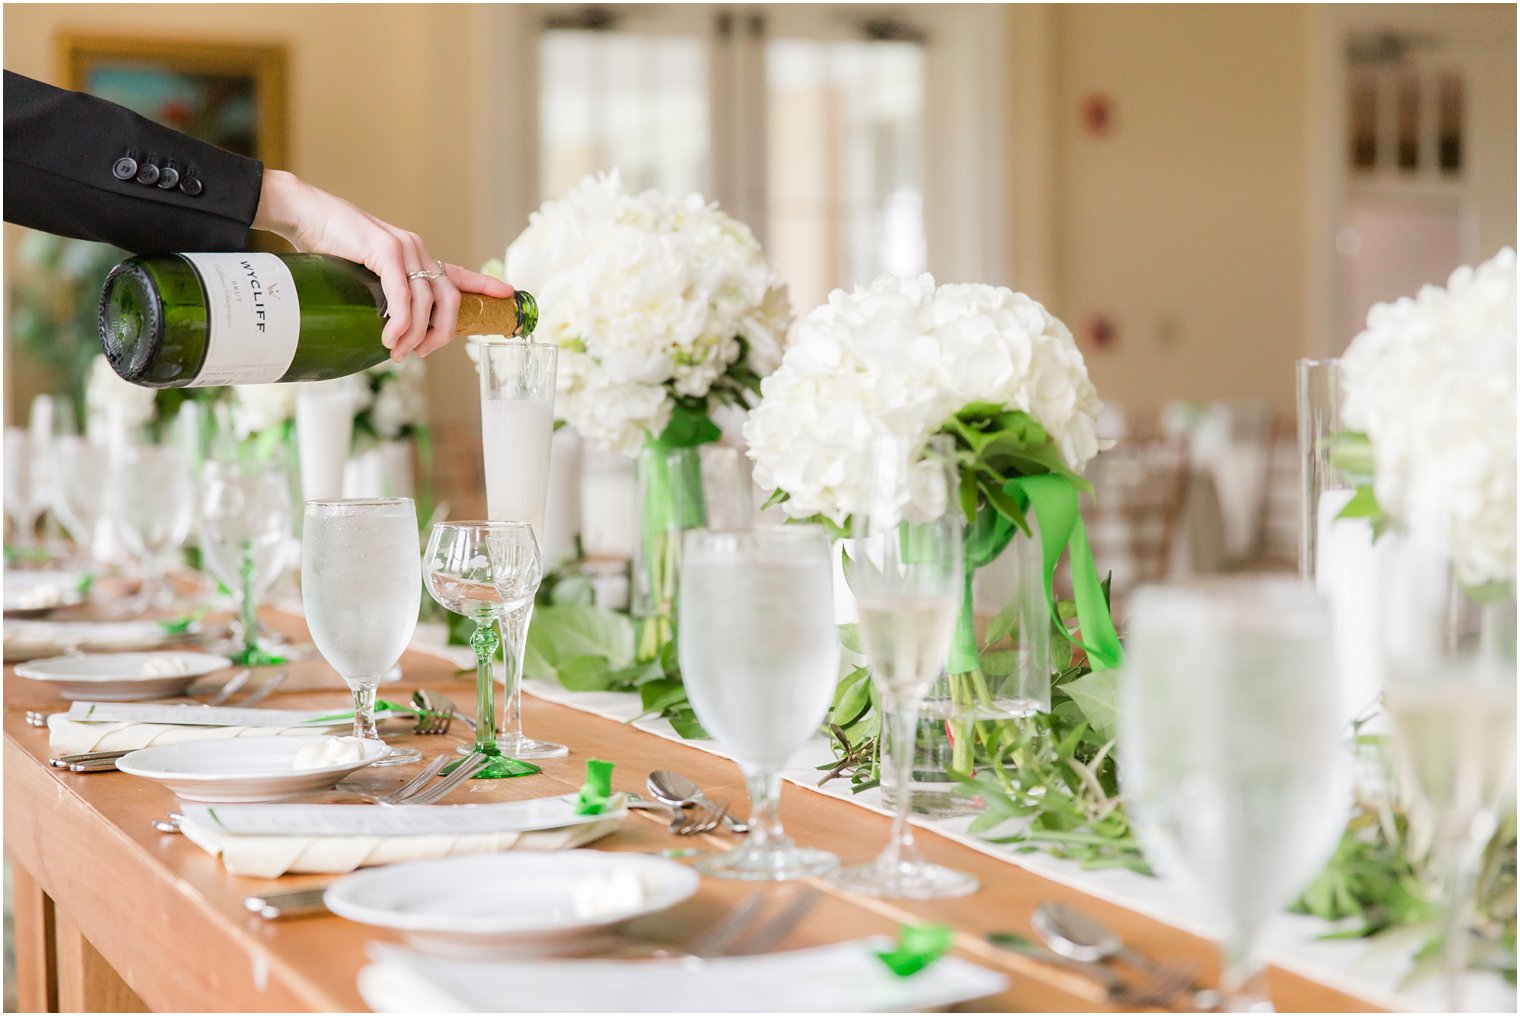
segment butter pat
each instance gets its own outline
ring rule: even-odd
[[[588,875],[578,881],[572,889],[572,904],[576,917],[584,919],[594,919],[632,913],[644,905],[647,894],[642,880],[636,872],[626,866]]]
[[[294,756],[293,765],[294,770],[306,770],[353,764],[363,761],[365,757],[364,739],[352,736],[337,736],[302,746]]]
[[[180,676],[189,673],[192,668],[189,661],[180,656],[170,655],[157,655],[144,660],[141,667],[141,676],[148,677],[161,677]]]

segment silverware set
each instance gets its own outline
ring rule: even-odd
[[[1043,946],[1018,933],[993,933],[987,937],[992,944],[1094,979],[1106,989],[1109,1003],[1122,1008],[1175,1007],[1181,999],[1186,1007],[1194,1011],[1214,1011],[1220,1004],[1219,992],[1196,984],[1194,967],[1186,964],[1162,964],[1126,946],[1121,939],[1098,920],[1076,908],[1060,903],[1045,903],[1036,909],[1032,922]],[[1140,979],[1130,979],[1120,973],[1116,963],[1141,973]]]
[[[668,770],[661,770],[650,773],[645,786],[657,801],[675,810],[676,814],[672,820],[671,831],[679,835],[689,835],[711,831],[721,823],[734,833],[748,832],[748,825],[729,814],[729,803],[723,802],[715,803],[707,799],[700,786],[680,773]]]

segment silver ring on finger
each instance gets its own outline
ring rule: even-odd
[[[441,260],[435,260],[436,270],[431,270],[421,269],[407,273],[407,280],[423,280],[430,281],[447,276],[447,271],[445,265]]]

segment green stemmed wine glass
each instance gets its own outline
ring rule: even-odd
[[[537,773],[539,766],[503,755],[496,741],[493,660],[501,646],[496,626],[502,614],[531,602],[542,579],[542,567],[531,525],[518,522],[467,521],[438,523],[432,529],[424,559],[425,583],[431,595],[443,608],[471,619],[476,627],[469,641],[477,659],[477,705],[476,742],[468,753],[488,755],[491,760],[474,778],[496,779]]]

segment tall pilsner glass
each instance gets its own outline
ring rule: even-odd
[[[479,341],[484,463],[487,492],[487,514],[491,520],[529,523],[539,546],[543,547],[551,446],[553,435],[557,345],[514,339],[484,339]],[[518,758],[546,758],[566,755],[566,746],[524,737],[521,722],[521,672],[533,603],[531,599],[506,611],[500,621],[506,647],[516,658],[508,661],[508,676],[499,746],[507,755]]]
[[[1158,873],[1188,891],[1222,925],[1224,958],[1221,986],[1228,1011],[1272,1011],[1261,984],[1256,948],[1262,929],[1323,868],[1349,818],[1348,751],[1341,737],[1328,606],[1309,586],[1295,579],[1242,576],[1144,588],[1136,593],[1128,633],[1129,663],[1121,685],[1119,741],[1123,787],[1146,857]]]
[[[411,639],[420,607],[422,573],[417,534],[418,524],[414,502],[407,498],[306,501],[304,515],[301,582],[303,606],[314,644],[353,692],[355,703],[354,736],[379,742],[374,717],[376,689],[382,677],[396,664]],[[416,749],[393,749],[375,765],[399,764],[421,758]]]
[[[894,815],[891,840],[876,861],[839,872],[833,881],[851,891],[879,897],[925,899],[960,896],[977,890],[975,877],[926,862],[918,853],[907,817],[911,806],[913,760],[923,699],[944,669],[958,611],[964,594],[963,527],[953,446],[947,437],[933,438],[910,465],[907,447],[893,438],[881,438],[871,446],[865,508],[854,513],[854,550],[850,581],[858,599],[860,636],[871,665],[872,678],[891,726],[887,740],[891,755],[882,762],[895,776]]]
[[[751,797],[750,834],[738,849],[699,860],[696,867],[708,875],[747,880],[788,880],[823,874],[838,865],[835,855],[794,845],[784,834],[779,817],[780,773],[788,759],[817,731],[830,705],[839,674],[839,642],[833,621],[830,549],[826,533],[813,527],[799,526],[746,532],[688,531],[684,538],[678,632],[679,658],[687,692],[699,721],[725,751],[737,759],[747,779]]]

